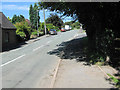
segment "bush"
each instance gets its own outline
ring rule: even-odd
[[[76,26],[75,28],[80,29],[80,26]]]
[[[37,33],[39,32],[35,31],[30,34],[32,35],[37,35]]]
[[[24,21],[20,22],[16,22],[18,23],[14,24],[17,29],[16,32],[17,35],[19,35],[26,40],[29,40],[30,38],[31,31],[31,27],[29,26],[28,22]]]
[[[17,30],[16,33],[16,34],[22,38],[25,38],[25,33],[22,31]]]
[[[49,32],[51,28],[52,30],[54,28],[53,24],[46,24],[46,28],[47,28]]]

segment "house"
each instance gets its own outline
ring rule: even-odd
[[[15,45],[16,45],[17,41],[16,34],[16,28],[7,18],[1,11],[0,14],[0,37],[1,37],[3,38],[0,38],[0,42],[2,43],[0,43],[2,46],[2,48],[3,50],[9,47],[11,47]],[[2,36],[1,35],[2,33]]]
[[[27,19],[25,19],[26,23],[27,21],[29,25],[31,24],[29,20]]]

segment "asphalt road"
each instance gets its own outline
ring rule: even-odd
[[[73,30],[65,32],[59,33],[57,34],[59,35],[53,35],[41,38],[36,41],[29,44],[27,44],[19,48],[6,52],[2,53],[2,66],[1,64],[2,70],[2,87],[5,88],[40,88],[45,87],[43,88],[49,87],[54,71],[55,68],[59,60],[60,59],[56,56],[54,55],[50,55],[46,52],[48,52],[52,50],[57,48],[57,45],[61,44],[61,43],[70,39],[74,37],[79,31],[80,30]]]

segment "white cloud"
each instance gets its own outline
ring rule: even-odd
[[[21,6],[13,5],[2,5],[2,9],[11,10],[29,10],[29,6],[25,5]]]

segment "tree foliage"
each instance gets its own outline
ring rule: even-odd
[[[30,38],[31,31],[31,27],[29,26],[28,22],[24,21],[20,22],[16,22],[18,23],[14,24],[17,29],[16,32],[17,35],[19,35],[26,40],[29,40]]]
[[[17,22],[25,21],[25,17],[22,15],[18,16],[20,15],[16,16],[18,15],[14,15],[12,18],[12,23],[15,24]]]
[[[51,23],[47,23],[49,24],[46,24],[47,33],[49,33],[50,29],[54,29],[58,31],[59,29],[59,27],[55,26]],[[44,26],[44,22],[42,23],[40,23],[40,30],[45,33],[45,32],[44,29],[45,31]]]
[[[114,43],[114,39],[118,37],[120,37],[120,32],[117,31],[120,29],[119,25],[120,21],[120,3],[111,2],[107,3],[102,2],[90,3],[72,2],[54,2],[54,3],[49,2],[45,2],[43,3],[39,3],[39,6],[42,7],[43,7],[52,11],[58,11],[62,13],[64,14],[62,15],[70,16],[75,18],[76,21],[76,19],[81,23],[82,23],[86,30],[87,35],[89,43],[92,43],[89,46],[90,52],[95,52],[95,55],[96,53],[98,60],[100,57],[98,56],[102,56],[104,59],[104,61],[106,57],[110,57],[110,61],[108,62],[120,64],[119,59],[114,59],[114,56],[113,56],[116,51],[115,52],[115,47],[116,47]]]
[[[37,26],[38,28],[37,24],[38,26],[40,22],[39,10],[36,2],[34,5],[35,6],[30,5],[29,16],[31,17],[29,17],[31,24],[32,28],[37,30],[38,29]]]
[[[50,14],[50,16],[46,19],[46,23],[52,23],[54,26],[59,27],[59,30],[63,24],[63,22],[61,18],[56,14]]]
[[[76,23],[71,24],[72,28],[80,29],[80,23],[78,22],[74,22]]]
[[[8,19],[11,23],[12,21],[9,16]]]

